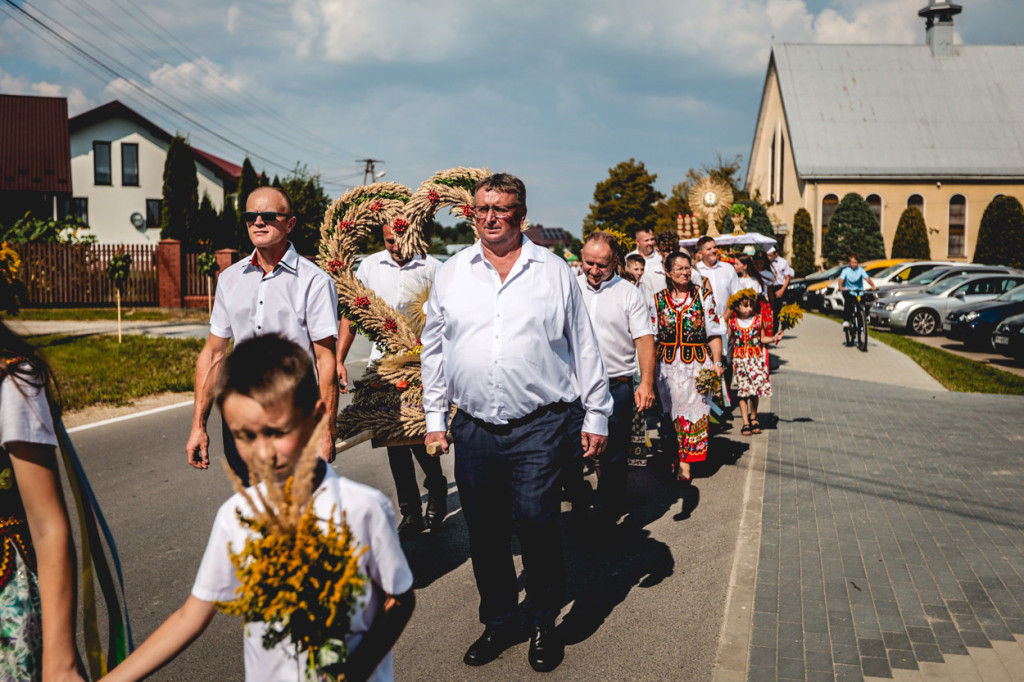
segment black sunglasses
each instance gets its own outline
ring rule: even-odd
[[[257,217],[261,218],[264,223],[268,223],[273,222],[281,218],[285,218],[290,217],[290,215],[273,211],[257,212],[246,211],[241,213],[242,219],[248,224],[255,223]]]

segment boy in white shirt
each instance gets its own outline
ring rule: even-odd
[[[389,500],[376,489],[340,477],[321,459],[314,480],[314,508],[319,518],[341,523],[343,512],[356,546],[368,548],[359,558],[359,572],[366,577],[366,586],[351,615],[350,630],[345,638],[350,652],[345,665],[346,680],[393,681],[392,648],[410,618],[414,606],[413,577],[399,543],[394,510]],[[289,340],[275,334],[245,340],[227,359],[220,378],[217,402],[246,464],[252,469],[254,462],[271,461],[276,480],[259,485],[283,485],[292,475],[304,449],[325,411],[309,354]],[[219,510],[190,597],[133,653],[104,679],[111,680],[138,680],[166,664],[202,633],[216,612],[215,601],[234,601],[240,583],[228,552],[240,550],[251,533],[237,520],[236,509],[253,516],[243,496],[236,493]],[[265,625],[257,622],[246,625],[244,645],[245,680],[301,680],[306,668],[305,654],[298,656],[289,639],[268,650],[261,646]]]

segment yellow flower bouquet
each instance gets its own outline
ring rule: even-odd
[[[797,326],[802,320],[804,313],[803,309],[796,303],[791,303],[784,306],[780,309],[778,317],[779,325],[782,330],[788,330]]]
[[[308,654],[307,677],[334,682],[344,679],[343,668],[348,652],[344,639],[350,628],[350,617],[357,600],[365,591],[366,577],[359,573],[358,559],[367,549],[356,547],[343,513],[340,523],[318,518],[315,513],[313,487],[318,458],[315,444],[319,442],[322,423],[307,446],[293,476],[281,487],[275,483],[270,461],[255,466],[251,472],[255,484],[249,489],[228,469],[236,489],[247,501],[251,516],[237,510],[238,521],[252,533],[241,548],[229,547],[230,556],[241,584],[233,601],[215,603],[216,607],[227,614],[242,616],[245,623],[262,622],[266,625],[262,643],[267,650],[290,638],[298,654]]]

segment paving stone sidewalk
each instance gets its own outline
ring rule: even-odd
[[[875,678],[938,680],[1024,680],[1024,476],[1024,398],[956,393],[902,384],[900,374],[884,376],[887,383],[835,376],[843,362],[883,360],[874,348],[866,355],[842,347],[836,337],[833,351],[817,346],[828,366],[815,367],[787,361],[773,377],[772,411],[779,419],[768,435],[760,539],[747,676],[749,680],[856,680]],[[807,356],[796,342],[779,354],[784,360]],[[803,330],[805,343],[818,327]]]

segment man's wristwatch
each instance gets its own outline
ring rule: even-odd
[[[724,363],[721,361],[716,361],[714,364],[714,366],[719,367],[724,367]]]

